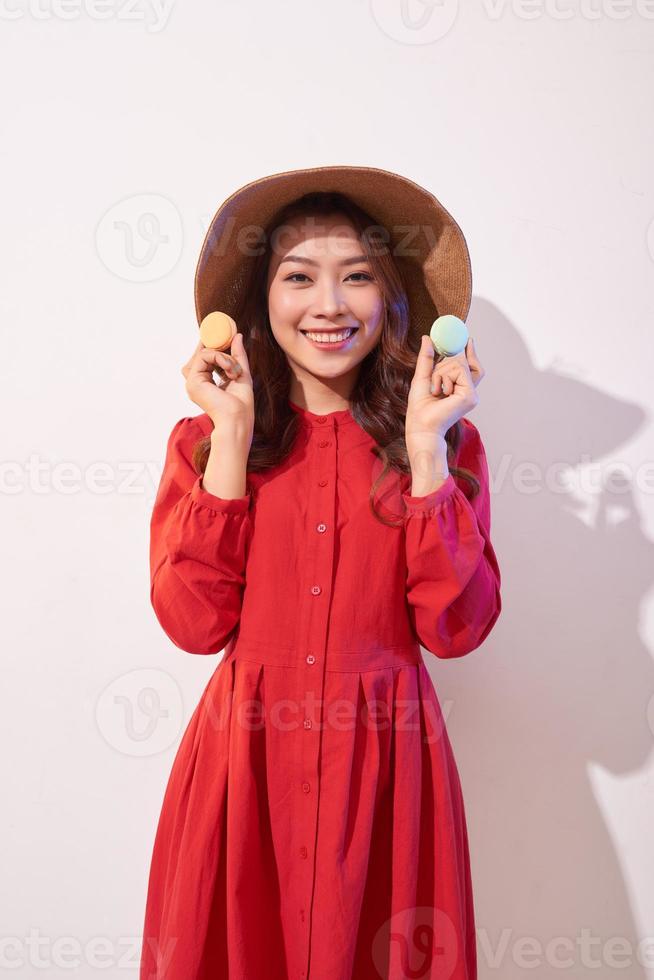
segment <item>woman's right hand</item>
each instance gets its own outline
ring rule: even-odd
[[[234,427],[252,433],[254,426],[254,400],[252,379],[242,333],[236,332],[231,344],[231,355],[206,347],[200,341],[191,357],[181,370],[186,380],[186,391],[190,399],[209,415],[217,429]],[[213,371],[217,371],[224,382],[220,387],[213,379]]]

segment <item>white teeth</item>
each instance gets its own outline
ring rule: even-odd
[[[348,338],[354,331],[353,329],[349,329],[337,333],[323,334],[325,333],[318,334],[307,332],[304,334],[316,342],[321,343],[333,343],[342,341]]]

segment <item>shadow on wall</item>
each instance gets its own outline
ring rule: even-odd
[[[489,458],[493,540],[502,572],[503,612],[491,635],[477,651],[451,663],[423,653],[439,696],[461,772],[469,829],[476,915],[480,980],[529,977],[544,980],[586,976],[644,980],[647,974],[638,956],[639,936],[617,852],[591,784],[590,767],[598,765],[619,777],[644,767],[652,748],[654,713],[647,708],[654,689],[654,664],[640,634],[640,606],[654,578],[654,546],[644,533],[634,499],[635,488],[623,474],[593,497],[592,510],[573,493],[550,490],[544,476],[555,463],[573,466],[586,456],[591,464],[620,451],[646,421],[645,411],[551,368],[538,370],[517,330],[491,303],[476,299],[467,320],[486,374],[480,386],[480,404],[469,417],[479,428]],[[515,467],[531,462],[537,475],[525,484],[537,488],[528,494],[514,477]],[[600,468],[604,481],[612,466],[605,458]]]

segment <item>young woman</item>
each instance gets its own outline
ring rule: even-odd
[[[239,327],[228,356],[199,344],[183,369],[188,397],[202,412],[178,420],[171,433],[151,523],[151,601],[161,626],[176,646],[194,655],[225,652],[201,697],[179,746],[164,798],[152,856],[141,961],[141,980],[405,980],[473,980],[477,977],[474,912],[464,804],[455,759],[421,648],[440,658],[462,657],[482,643],[500,615],[500,571],[490,538],[488,470],[480,433],[466,415],[478,404],[477,386],[484,373],[470,340],[463,354],[437,360],[427,331],[440,312],[467,316],[472,285],[465,241],[456,223],[435,198],[404,177],[371,168],[331,167],[277,174],[248,185],[226,201],[209,228],[195,277],[198,319],[216,308],[232,315]]]

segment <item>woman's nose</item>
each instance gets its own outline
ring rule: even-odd
[[[314,308],[315,315],[323,315],[328,317],[332,317],[341,313],[347,312],[347,308],[341,288],[339,283],[329,282],[322,282],[318,287],[317,294],[315,299]]]

